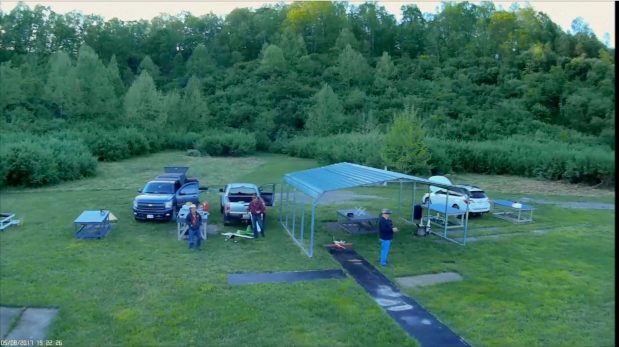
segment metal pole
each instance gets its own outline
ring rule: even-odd
[[[310,236],[310,243],[309,256],[312,257],[313,257],[314,240],[315,226],[315,203],[316,202],[312,203],[312,212]]]
[[[447,213],[448,207],[448,202],[449,192],[446,188],[445,193],[446,191],[445,213],[444,226],[444,237],[447,237],[447,231],[448,217]]]
[[[416,198],[416,182],[413,182],[413,190],[412,203],[411,218],[411,222],[413,222],[414,218],[414,210]]]
[[[305,207],[305,196],[304,194],[301,198],[302,202],[301,203],[301,220],[300,239],[301,243],[304,244],[304,219],[305,211],[304,213]]]
[[[290,190],[292,186],[289,184],[288,186],[287,184],[286,195],[286,215],[285,224],[288,229],[288,220],[290,212]]]
[[[295,236],[296,218],[297,203],[296,198],[298,194],[297,193],[295,188],[293,196],[293,207],[294,205],[292,212],[292,231],[293,239]]]
[[[283,207],[283,191],[285,182],[282,178],[282,184],[280,187],[280,199],[279,214],[278,219],[280,223],[282,223]]]
[[[402,180],[400,180],[399,183],[400,183],[399,192],[399,201],[398,212],[399,216],[402,216]]]
[[[468,226],[469,208],[469,204],[466,204],[466,209],[464,225],[463,241],[463,245],[466,245],[467,234]],[[468,195],[466,195],[466,199],[469,200]]]

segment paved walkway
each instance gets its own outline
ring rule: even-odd
[[[20,308],[0,307],[0,338],[7,340],[16,340],[31,343],[26,340],[32,341],[32,345],[36,345],[38,341],[45,340],[48,328],[54,318],[57,314],[58,310],[49,308],[28,308],[24,309]],[[13,323],[17,320],[17,324]]]
[[[330,250],[331,254],[366,291],[409,335],[413,337],[424,347],[461,347],[470,346],[467,342],[452,331],[439,320],[427,311],[413,299],[401,293],[397,287],[386,277],[353,250]]]
[[[442,273],[426,274],[422,275],[401,277],[395,278],[396,282],[401,286],[405,288],[413,288],[444,283],[456,281],[462,281],[463,279],[461,275],[457,273],[453,272],[446,272]]]

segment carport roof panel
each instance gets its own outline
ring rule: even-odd
[[[378,169],[351,163],[343,162],[322,167],[289,173],[284,176],[284,180],[298,189],[315,199],[324,193],[330,191],[400,180],[414,182],[431,185],[438,185],[429,180],[392,171]]]

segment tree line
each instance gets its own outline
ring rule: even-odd
[[[37,144],[60,139],[80,142],[98,160],[116,160],[168,148],[195,149],[208,154],[241,155],[258,149],[295,154],[296,144],[311,138],[322,144],[337,138],[368,139],[366,146],[392,129],[394,116],[414,106],[414,124],[420,128],[431,153],[427,166],[407,168],[412,174],[448,170],[495,171],[473,165],[447,166],[438,161],[446,143],[457,142],[456,147],[477,148],[476,143],[504,146],[515,137],[540,144],[539,150],[569,152],[562,167],[585,149],[612,155],[614,148],[614,51],[600,42],[581,18],[574,21],[568,34],[543,14],[528,7],[497,10],[493,3],[444,3],[436,14],[423,14],[415,4],[403,5],[401,22],[376,3],[353,5],[342,2],[299,2],[264,7],[254,10],[239,8],[224,17],[213,15],[195,16],[187,12],[133,22],[76,13],[58,14],[39,4],[32,9],[20,2],[10,13],[0,13],[0,56],[2,141],[7,144],[32,136]],[[20,146],[5,146],[12,150],[0,149],[2,184],[45,184],[75,177],[58,174],[56,179],[35,182],[15,180]],[[551,174],[530,174],[549,178],[596,183],[612,181],[606,160],[595,175]],[[361,149],[351,146],[344,155],[354,159]],[[83,175],[93,174],[90,165]],[[386,163],[380,157],[375,165]]]

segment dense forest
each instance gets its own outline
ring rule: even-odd
[[[33,8],[21,3],[8,13],[0,13],[1,142],[0,151],[0,185],[43,185],[95,174],[98,160],[111,161],[166,149],[187,150],[188,155],[247,155],[259,150],[316,158],[324,162],[349,161],[380,167],[386,164],[419,175],[460,171],[519,175],[592,184],[614,184],[615,108],[615,51],[602,44],[582,19],[576,19],[567,34],[545,14],[527,7],[498,10],[493,3],[443,3],[437,13],[424,15],[414,3],[401,7],[401,22],[377,3],[354,4],[320,1],[273,5],[253,10],[240,8],[223,17],[212,14],[195,16],[187,12],[137,21],[125,21],[78,13],[58,14],[40,4]],[[394,162],[382,147],[391,142],[417,164]]]

